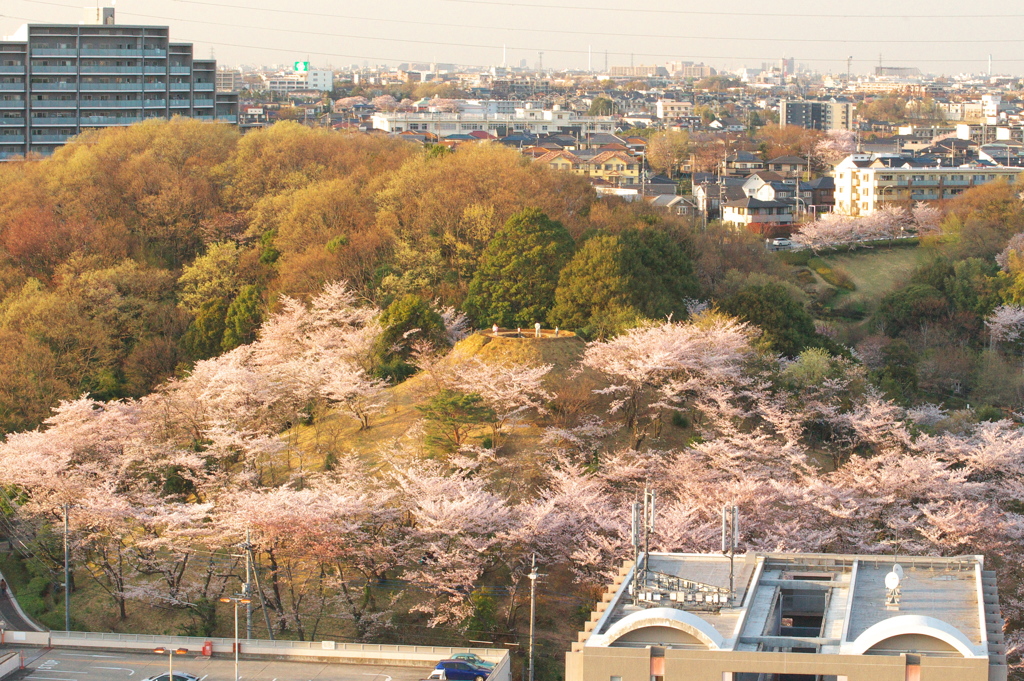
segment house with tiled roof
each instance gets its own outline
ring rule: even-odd
[[[640,185],[640,162],[624,151],[600,151],[595,154],[574,153],[564,150],[550,152],[535,159],[536,163],[541,163],[556,170],[569,171],[596,180],[601,180],[618,187]]]

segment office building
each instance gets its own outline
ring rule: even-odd
[[[819,130],[842,129],[852,129],[854,121],[854,106],[852,102],[840,101],[833,98],[827,101],[785,100],[780,100],[780,125],[792,125],[800,127]]]
[[[1008,676],[995,574],[985,569],[983,556],[932,557],[877,555],[750,553],[743,555],[641,553],[639,566],[624,566],[566,656],[566,681],[777,681],[789,679],[828,681],[1004,681]]]
[[[168,27],[114,24],[114,8],[86,8],[86,23],[80,25],[34,24],[24,25],[10,40],[0,41],[0,160],[35,153],[47,156],[70,138],[88,129],[131,124],[151,118],[168,118],[176,115],[211,121],[237,122],[237,95],[215,92],[216,61],[194,59],[192,44],[170,43]]]
[[[935,201],[954,198],[970,188],[1001,179],[1012,182],[1023,172],[1024,168],[978,163],[956,166],[935,166],[936,162],[890,154],[853,154],[835,166],[835,212],[853,216],[869,216],[885,204],[895,202],[907,205],[919,201]]]

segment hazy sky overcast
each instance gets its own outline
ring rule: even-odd
[[[509,65],[537,65],[541,51],[545,67],[588,68],[603,70],[607,51],[607,65],[660,64],[670,60],[702,61],[720,69],[753,68],[786,55],[821,72],[846,72],[846,57],[853,56],[853,73],[867,73],[877,65],[914,66],[938,75],[987,71],[988,55],[992,54],[994,74],[1024,74],[1024,3],[989,0],[863,0],[857,4],[827,0],[737,0],[731,3],[658,0],[629,9],[611,0],[553,0],[547,5],[538,0],[381,0],[361,2],[258,0],[117,0],[117,23],[170,25],[172,40],[195,43],[198,57],[215,56],[221,64],[283,64],[307,59],[319,66],[434,61],[482,65],[501,64],[504,44]],[[12,34],[22,23],[79,23],[84,4],[45,0],[1,0],[0,35]]]

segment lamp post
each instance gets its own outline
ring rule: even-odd
[[[174,681],[173,676],[173,657],[175,654],[182,655],[187,654],[188,650],[185,648],[179,648],[175,649],[169,648],[159,647],[153,650],[158,654],[162,654],[167,653],[169,656],[169,674],[168,681]]]
[[[218,600],[225,603],[234,602],[234,661],[235,681],[239,681],[239,671],[238,667],[239,661],[239,636],[238,613],[238,608],[239,604],[248,604],[252,601],[246,598],[238,597],[223,597]]]

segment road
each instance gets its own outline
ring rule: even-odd
[[[38,631],[38,626],[28,622],[21,616],[13,605],[9,591],[5,590],[0,596],[0,628],[15,631]]]
[[[65,649],[16,648],[5,645],[1,651],[20,650],[25,654],[27,673],[20,678],[32,681],[139,681],[168,671],[168,656],[158,654],[80,651]],[[245,681],[311,681],[318,680],[345,681],[414,681],[426,678],[433,665],[424,668],[356,665],[310,662],[289,662],[273,660],[239,660],[239,678]],[[174,670],[188,672],[197,676],[203,681],[234,681],[234,658],[219,655],[211,659],[200,659],[193,653],[174,657]]]

